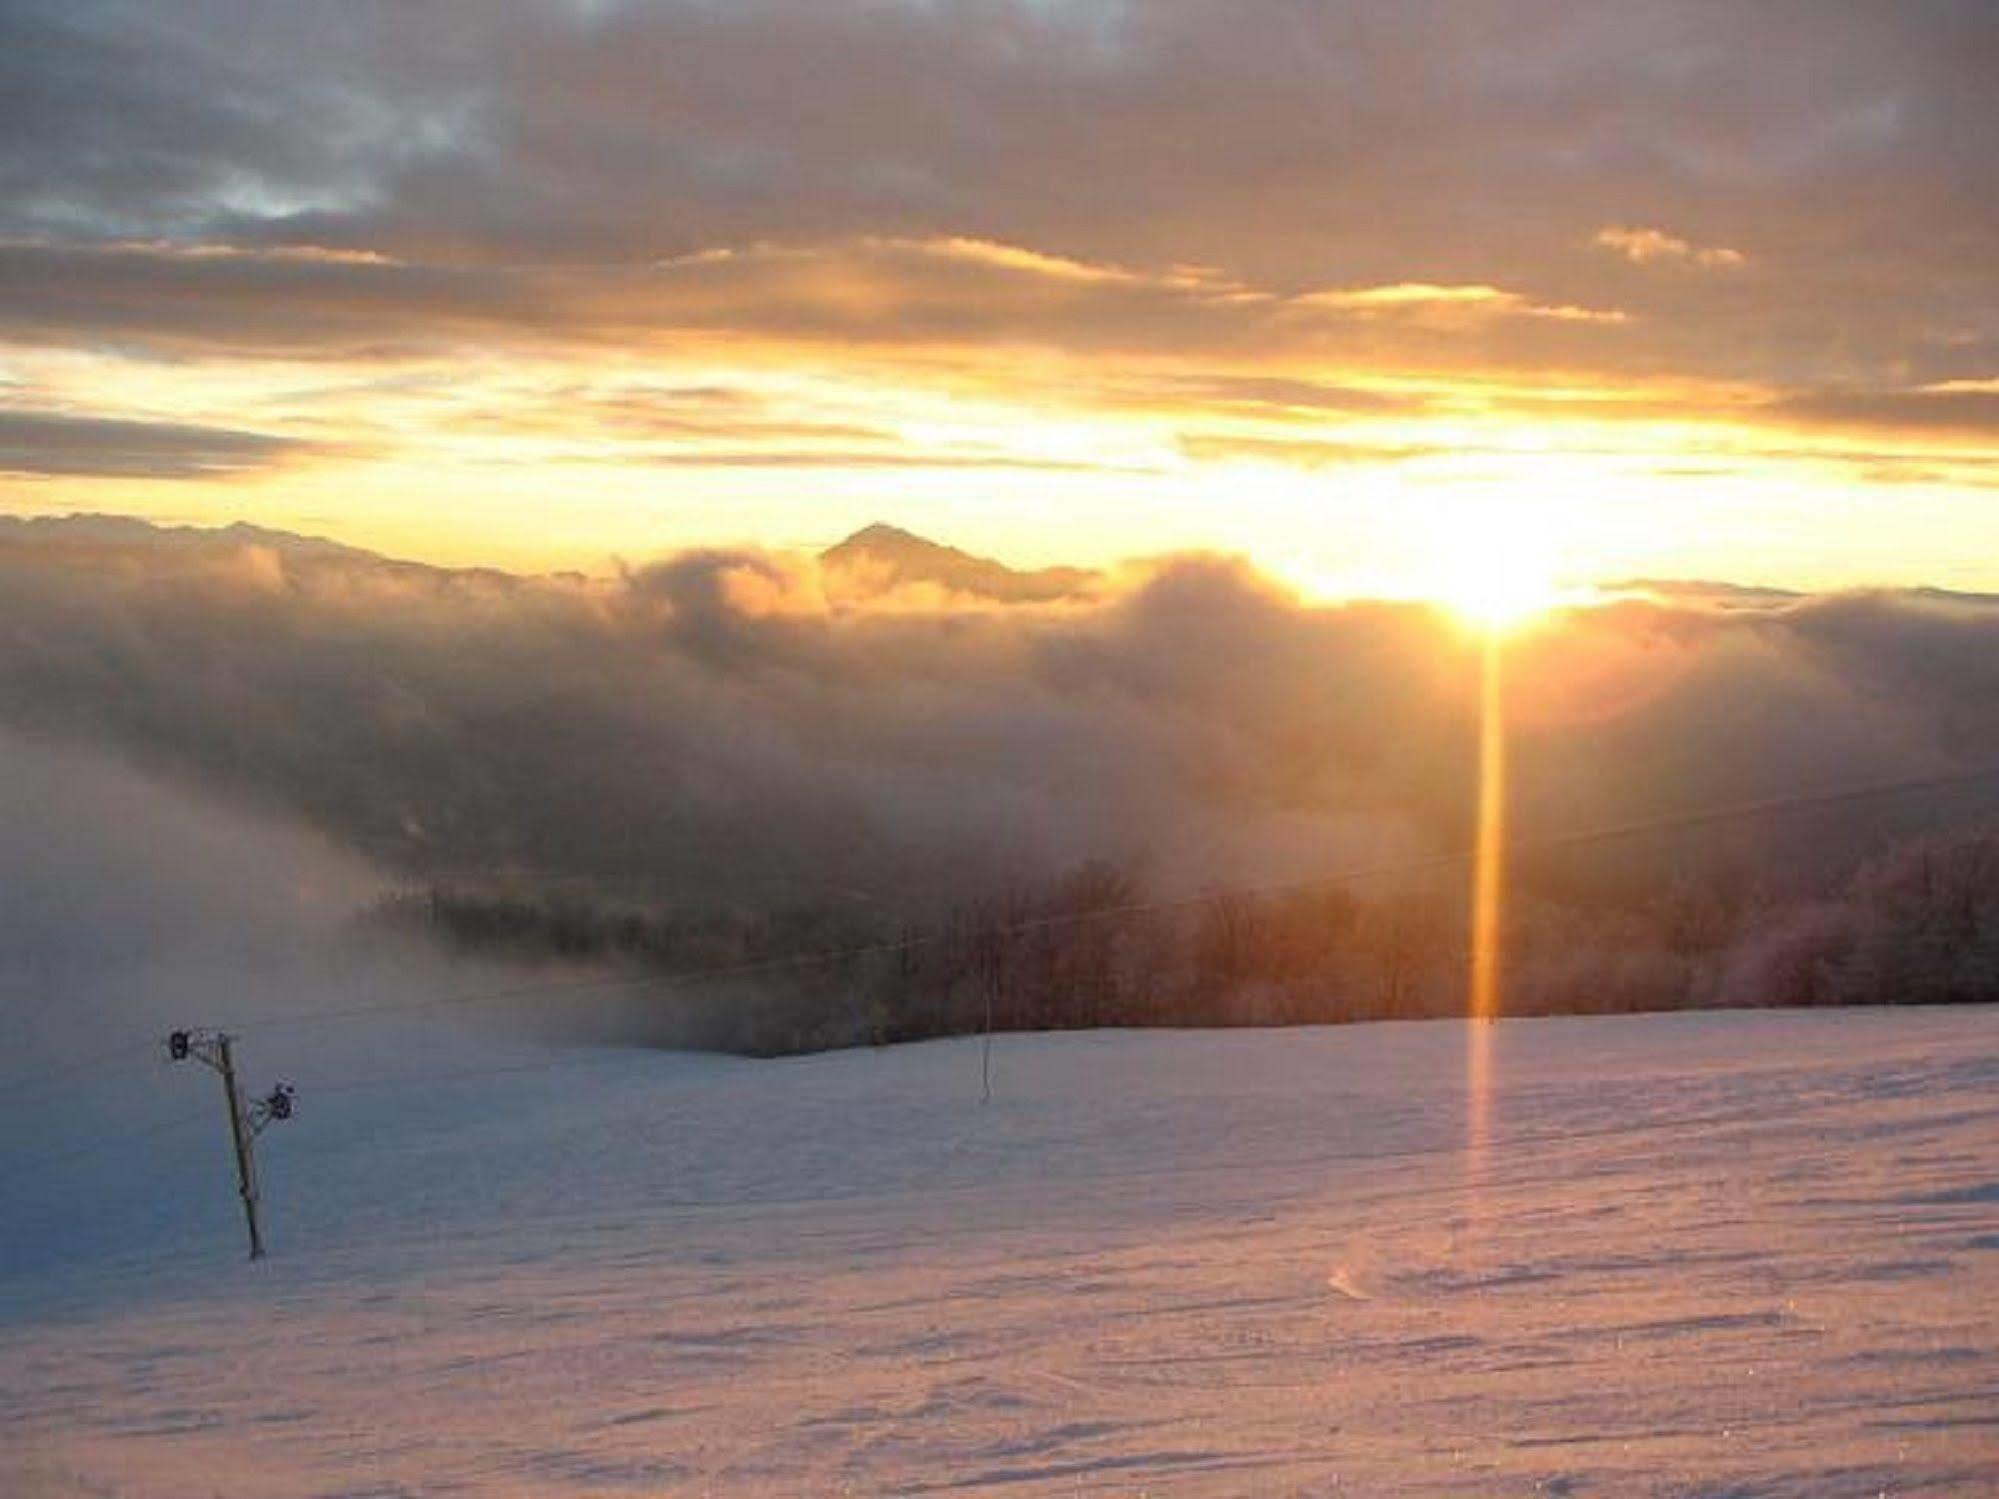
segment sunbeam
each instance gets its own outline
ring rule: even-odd
[[[1492,1023],[1500,1013],[1506,792],[1506,743],[1503,632],[1492,628],[1484,637],[1481,664],[1479,776],[1469,955],[1469,990],[1467,1054],[1467,1121],[1468,1169],[1475,1175],[1482,1174],[1490,1133]]]

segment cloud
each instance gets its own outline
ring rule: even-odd
[[[1915,433],[1955,436],[1974,442],[1988,442],[1999,437],[1999,390],[1987,388],[1983,382],[1960,382],[1913,390],[1826,390],[1797,392],[1775,402],[1774,412],[1799,424],[1894,433]]]
[[[674,961],[698,967],[707,931],[728,954],[873,941],[953,906],[1039,889],[1091,858],[1142,871],[1157,894],[1290,879],[1462,849],[1472,827],[1481,649],[1445,618],[1415,606],[1310,607],[1236,560],[1192,556],[1137,566],[1119,580],[1014,579],[888,532],[871,540],[911,570],[732,548],[674,555],[603,580],[436,569],[247,527],[208,533],[91,517],[0,524],[0,997],[16,1076],[104,1057],[48,1094],[0,1097],[14,1164],[146,1131],[144,1153],[103,1151],[14,1179],[3,1257],[13,1269],[160,1244],[154,1197],[128,1189],[165,1161],[198,1194],[213,1243],[235,1229],[214,1121],[150,1138],[214,1103],[211,1079],[160,1072],[149,1039],[180,1023],[247,1025],[251,1083],[294,1079],[315,1129],[334,1127],[346,1084],[546,1060],[466,1029],[494,1023],[485,1006],[347,1025],[287,1025],[302,1013],[409,1005],[551,981],[360,946],[350,917],[386,890],[440,880],[608,930],[639,908],[675,934]],[[1662,590],[1559,619],[1509,646],[1514,830],[1524,836],[1987,763],[1999,736],[1999,599],[1925,594],[1834,596]],[[1693,890],[1728,937],[1836,884],[1845,864],[1909,831],[1992,816],[1991,788],[1616,842],[1581,867],[1518,859],[1532,958],[1513,976],[1522,1002],[1686,997],[1673,922]],[[673,1005],[523,994],[505,1024],[532,1033],[658,1044],[755,1026],[740,987]],[[794,1034],[853,1037],[845,975],[822,986],[797,983]],[[1452,866],[1428,968],[1442,1009],[1457,998]],[[1615,975],[1657,961],[1667,981],[1614,990]],[[1151,934],[1169,969],[1194,920]],[[1767,976],[1731,973],[1746,997],[1769,998]],[[351,1126],[380,1130],[365,1092]]]
[[[1384,389],[1278,375],[1225,374],[1220,373],[1134,374],[1104,380],[1100,395],[1105,404],[1189,414],[1208,412],[1253,415],[1264,419],[1324,421],[1329,415],[1371,417],[1421,414],[1434,403],[1429,393],[1397,388]]]
[[[356,911],[384,889],[380,872],[336,843],[285,818],[247,813],[137,769],[101,742],[0,729],[0,1015],[8,1037],[8,1082],[30,1081],[0,1092],[5,1166],[129,1128],[143,1128],[214,1096],[193,1078],[175,1079],[184,1088],[145,1086],[165,1059],[150,1045],[181,1025],[253,1024],[292,1011],[414,990],[441,977],[437,967],[382,949],[371,963],[347,941]],[[29,1255],[42,1225],[25,1214],[0,1259]],[[52,1077],[55,1087],[34,1086],[40,1069],[64,1069],[81,1058],[105,1063]],[[351,1040],[320,1033],[319,1058],[347,1053]],[[41,1182],[16,1176],[8,1189],[26,1200]],[[91,1238],[97,1213],[62,1236]],[[259,1046],[259,1074],[283,1059]],[[102,1211],[116,1217],[116,1199],[106,1199]]]
[[[1188,433],[1179,438],[1179,449],[1195,461],[1245,461],[1308,469],[1316,469],[1403,462],[1407,460],[1463,452],[1462,445],[1419,443],[1391,444],[1358,439],[1276,438],[1207,433]]]
[[[1995,103],[1988,85],[1999,20],[1981,0],[1734,6],[1656,0],[1583,15],[1563,0],[1478,0],[1451,8],[1202,0],[1164,6],[704,4],[367,6],[337,27],[302,4],[23,0],[0,19],[0,234],[43,245],[79,279],[10,251],[8,324],[19,337],[174,339],[181,350],[442,344],[537,328],[592,336],[647,319],[646,267],[713,270],[732,254],[781,295],[766,317],[753,297],[661,312],[659,326],[865,325],[869,279],[783,272],[785,249],[866,244],[865,261],[932,261],[924,299],[887,298],[875,337],[909,310],[913,336],[1005,341],[1013,299],[978,315],[986,290],[1039,288],[1019,336],[1064,347],[1168,348],[1186,335],[1187,304],[1300,296],[1322,288],[1500,288],[1521,324],[1615,307],[1648,331],[1641,351],[1524,341],[1484,351],[1514,371],[1591,367],[1803,385],[1824,377],[1823,308],[1844,308],[1838,358],[1855,379],[1923,383],[1989,372]],[[1622,278],[1589,244],[1607,231],[1615,255],[1721,268],[1735,244],[1757,249],[1740,276]],[[113,247],[200,247],[177,272]],[[1127,325],[1113,345],[1101,335],[1107,295]]]
[[[1999,13],[1977,0],[1785,0],[1746,8],[1657,0],[1583,14],[1566,0],[1474,0],[1452,7],[1202,0],[1163,5],[705,3],[364,6],[336,27],[302,4],[22,0],[0,20],[0,346],[121,352],[186,368],[241,359],[376,372],[387,361],[676,359],[702,374],[807,361],[876,388],[1002,387],[1037,409],[1116,405],[1147,381],[1187,403],[1204,382],[1286,381],[1388,399],[1386,379],[1478,386],[1496,410],[1552,384],[1620,391],[1664,420],[1760,423],[1786,392],[1845,387],[1890,393],[1988,377],[1999,361],[1989,268],[1999,254],[1999,212],[1992,207]],[[804,467],[814,441],[715,441],[715,460]],[[242,419],[221,405],[197,418],[221,429]],[[673,466],[706,460],[676,451],[637,456]],[[1243,415],[1219,389],[1207,417]],[[830,440],[843,467],[870,455]],[[963,467],[1021,460],[965,453]]]
[[[1443,285],[1420,283],[1397,284],[1308,293],[1294,302],[1297,307],[1383,315],[1405,313],[1454,314],[1466,317],[1512,316],[1613,324],[1628,320],[1622,311],[1538,304],[1519,294],[1483,284]]]
[[[549,311],[534,302],[532,279],[476,270],[404,264],[388,260],[265,252],[191,254],[147,244],[54,246],[44,242],[0,244],[0,336],[30,344],[121,346],[168,354],[214,357],[255,353],[295,360],[397,356],[494,341],[516,329],[518,337],[551,325]]]
[[[530,1032],[548,1022],[525,997],[509,1009],[420,1010],[443,996],[531,986],[521,973],[423,950],[355,920],[387,891],[381,870],[321,834],[147,771],[75,735],[47,736],[0,727],[0,1017],[8,1043],[0,1100],[0,1175],[4,1175],[9,1230],[0,1241],[0,1275],[75,1265],[107,1252],[141,1254],[154,1264],[174,1246],[215,1256],[235,1253],[240,1221],[214,1077],[201,1067],[168,1063],[164,1037],[180,1027],[226,1028],[235,1035],[241,1083],[256,1098],[281,1079],[295,1082],[315,1130],[336,1129],[348,1081],[544,1061],[542,1049],[494,1036],[497,1026]],[[366,1023],[296,1023],[305,1012],[370,1010]],[[357,1131],[380,1130],[365,1092],[353,1117]],[[165,1181],[186,1210],[174,1223],[161,1217]],[[650,1030],[632,1023],[620,1035],[665,1039],[656,1015]],[[615,1007],[600,1006],[587,1018],[601,1027]]]
[[[138,772],[107,749],[0,730],[0,767],[9,793],[0,799],[0,868],[5,868],[8,899],[0,905],[0,992],[13,999],[26,975],[67,978],[72,964],[99,973],[165,966],[224,966],[228,961],[284,955],[305,935],[330,936],[380,887],[379,875],[351,855],[293,826],[220,811],[195,794],[172,790]],[[90,1038],[67,1017],[38,1009],[32,1019]]]
[[[280,436],[187,424],[104,418],[59,412],[0,408],[0,474],[173,479],[212,479],[260,470],[316,452],[315,445]]]
[[[1748,257],[1739,251],[1724,247],[1699,247],[1686,240],[1654,228],[1611,226],[1600,230],[1591,242],[1594,247],[1608,250],[1640,266],[1661,262],[1688,265],[1701,269],[1738,269],[1748,264]]]
[[[1462,846],[1474,797],[1478,647],[1446,619],[1416,605],[1307,606],[1238,562],[1204,557],[1155,563],[1085,592],[959,597],[917,579],[744,550],[683,554],[601,581],[442,570],[249,535],[46,522],[0,526],[0,725],[97,745],[226,801],[301,821],[396,876],[595,890],[686,907],[773,910],[853,898],[919,911],[1100,856],[1148,866],[1163,886],[1295,876],[1350,862]],[[1661,594],[1563,617],[1516,647],[1517,829],[1551,831],[1980,763],[1999,735],[1999,602],[1927,595],[1682,597]]]
[[[95,339],[174,356],[373,360],[435,356],[477,346],[582,356],[640,348],[685,353],[689,338],[741,340],[737,357],[791,348],[850,355],[951,352],[971,368],[986,364],[992,346],[1045,348],[1084,359],[1136,355],[1198,369],[1222,360],[1260,376],[1331,355],[1408,370],[1481,368],[1497,353],[1527,359],[1536,350],[1576,349],[1589,328],[1626,322],[1622,311],[1545,303],[1500,287],[1403,284],[1287,294],[1179,266],[1142,270],[1061,260],[1008,244],[870,237],[804,244],[763,243],[623,267],[455,267],[336,255],[302,255],[206,245],[202,254],[135,243],[59,250],[41,243],[0,244],[0,338],[54,346]],[[1551,334],[1519,333],[1502,345],[1488,335],[1500,323],[1549,326]]]

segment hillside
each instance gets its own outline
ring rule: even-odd
[[[438,1068],[435,1035],[391,1049],[404,1089],[326,1075],[322,1036],[259,1043],[258,1071],[300,1081],[301,1116],[264,1139],[275,1258],[243,1267],[214,1118],[10,1186],[0,1292],[0,1489],[17,1496],[600,1495],[911,1493],[1985,1495],[1999,1474],[1999,1028],[1988,1010],[1513,1021],[1483,1031],[1486,1102],[1467,1100],[1466,1028],[1444,1023],[1256,1033],[1102,1033],[1002,1039],[986,1108],[973,1041],[770,1062],[625,1051],[466,1050]],[[174,1077],[176,1103],[208,1104],[206,1079]]]

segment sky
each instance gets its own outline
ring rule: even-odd
[[[1326,0],[430,0],[0,0],[0,514],[111,512],[198,526],[249,520],[437,563],[596,571],[703,543],[814,549],[880,519],[1024,565],[1210,549],[1241,553],[1310,596],[1451,594],[1469,572],[1509,570],[1575,585],[1673,576],[1817,590],[1881,584],[1999,592],[1999,8],[1984,0],[1412,0],[1394,5]]]

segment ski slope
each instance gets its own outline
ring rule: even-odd
[[[0,1187],[11,1226],[0,1276],[0,1494],[148,1499],[767,1494],[1388,1494],[1818,1496],[1999,1493],[1999,1014],[1916,1010],[1722,1014],[1203,1033],[1093,1033],[999,1039],[993,1103],[981,1107],[976,1040],[768,1062],[664,1053],[487,1045],[468,1072],[424,1090],[301,1084],[300,1118],[263,1139],[273,1259],[243,1265],[217,1117]],[[207,1076],[180,1078],[191,1107],[212,1104]],[[420,1035],[396,1053],[409,1077],[424,1072]]]

